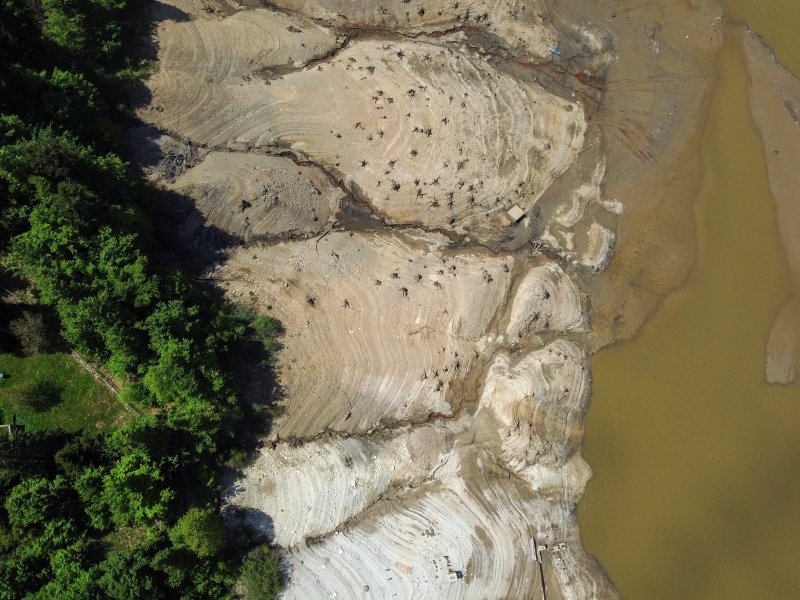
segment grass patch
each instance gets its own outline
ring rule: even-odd
[[[132,80],[138,80],[147,79],[155,73],[157,69],[157,66],[155,61],[147,59],[141,59],[135,64],[129,66],[117,72],[117,76],[123,79]]]
[[[102,540],[107,547],[109,551],[122,551],[131,550],[146,541],[150,535],[149,529],[142,527],[120,527],[103,537]]]
[[[124,407],[107,388],[99,383],[66,353],[41,354],[28,357],[20,357],[0,352],[0,371],[6,375],[0,382],[0,408],[3,414],[3,422],[9,422],[13,413],[17,414],[17,423],[32,431],[51,431],[59,429],[71,432],[87,429],[104,429],[121,424],[127,415]]]

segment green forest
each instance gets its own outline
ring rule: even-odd
[[[243,527],[231,528],[220,514],[222,466],[242,460],[268,423],[268,408],[243,402],[244,370],[259,369],[268,373],[281,330],[278,322],[229,304],[185,269],[158,257],[159,233],[151,214],[161,195],[121,158],[125,131],[133,122],[130,97],[150,67],[140,51],[151,35],[142,4],[125,0],[0,0],[0,255],[3,280],[18,282],[33,300],[21,316],[19,306],[0,304],[0,328],[17,334],[5,349],[8,380],[0,380],[0,394],[29,368],[41,370],[52,348],[66,348],[104,371],[121,387],[118,399],[105,391],[92,393],[131,409],[97,427],[82,424],[35,417],[12,435],[0,431],[0,599],[272,598],[280,589],[282,569],[265,541]],[[59,387],[37,385],[19,402],[27,402],[32,415],[59,401]],[[72,385],[73,413],[99,404],[84,386]]]

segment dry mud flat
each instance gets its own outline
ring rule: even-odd
[[[627,328],[614,315],[644,306],[682,275],[680,260],[657,282],[624,246],[622,266],[605,271],[618,244],[618,229],[646,223],[657,249],[663,214],[661,186],[693,138],[706,87],[697,83],[707,71],[701,59],[688,60],[677,30],[699,34],[687,50],[711,56],[718,42],[712,3],[664,8],[551,3],[280,0],[267,9],[244,4],[175,0],[154,5],[160,68],[147,84],[153,99],[139,114],[157,132],[164,156],[152,176],[193,199],[203,219],[240,241],[208,273],[232,298],[280,318],[287,331],[279,358],[280,414],[263,449],[229,491],[228,507],[256,525],[282,550],[290,576],[284,598],[543,598],[596,598],[618,597],[608,578],[581,545],[575,510],[591,471],[579,455],[590,392],[589,352]],[[516,204],[527,216],[514,225],[506,214]],[[631,281],[645,291],[645,299],[629,293]]]
[[[603,274],[586,280],[586,291],[592,297],[593,344],[595,348],[632,336],[670,291],[680,286],[694,264],[696,239],[692,204],[703,173],[698,144],[704,128],[709,102],[716,83],[716,56],[722,44],[724,23],[722,6],[715,0],[687,2],[647,2],[625,1],[553,3],[560,29],[590,25],[608,30],[616,57],[608,70],[603,101],[592,121],[601,131],[607,167],[602,189],[605,197],[623,201],[625,213],[617,222],[614,257]]]
[[[744,49],[750,80],[750,101],[751,111],[762,138],[771,189],[776,208],[780,233],[789,268],[791,287],[789,297],[779,311],[768,340],[765,375],[768,382],[788,384],[795,380],[800,361],[800,172],[797,167],[797,159],[800,154],[800,81],[775,61],[774,53],[752,32],[746,30],[743,34]]]

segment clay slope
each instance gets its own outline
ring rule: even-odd
[[[579,450],[582,437],[582,418],[588,408],[590,393],[590,381],[587,352],[575,344],[564,340],[558,340],[540,349],[530,352],[515,360],[506,352],[498,354],[488,372],[476,419],[492,417],[497,424],[497,432],[502,442],[499,454],[510,467],[529,476],[533,485],[543,487],[548,478],[542,476],[548,469],[563,467],[575,451]],[[583,493],[583,482],[577,482],[576,497]],[[555,480],[560,484],[565,484],[556,475]]]
[[[581,294],[573,282],[558,265],[551,263],[532,268],[520,280],[511,311],[507,331],[510,340],[526,338],[530,332],[543,332],[549,330],[583,332],[588,331],[588,316],[583,310]]]
[[[545,598],[617,598],[607,575],[582,549],[575,512],[591,470],[580,457],[583,419],[589,400],[590,305],[582,280],[605,268],[615,245],[615,225],[622,204],[604,197],[605,157],[583,97],[568,86],[601,79],[602,71],[567,74],[553,82],[554,71],[513,57],[541,56],[560,37],[539,3],[436,2],[279,2],[280,10],[227,4],[226,15],[204,12],[185,0],[174,0],[186,18],[159,18],[159,70],[148,84],[153,100],[140,117],[187,151],[182,168],[160,173],[175,191],[192,199],[200,219],[238,240],[207,273],[232,300],[280,320],[286,331],[277,366],[277,405],[270,435],[240,480],[229,484],[227,506],[280,548],[290,576],[284,598]],[[608,59],[607,44],[593,41],[575,61],[601,69]],[[516,203],[526,215],[514,224],[505,212]],[[576,25],[568,30],[574,47],[580,39]]]
[[[797,158],[800,154],[800,81],[775,61],[773,54],[754,33],[747,31],[743,34],[745,54],[750,78],[750,101],[751,111],[762,138],[771,189],[777,212],[779,229],[791,276],[790,296],[779,311],[768,340],[765,376],[768,382],[788,384],[795,380],[800,361],[800,172],[797,168]]]
[[[550,548],[560,547],[558,552],[542,552],[549,598],[578,598],[607,597],[609,587],[587,576],[593,566],[577,542],[574,517],[569,515],[569,504],[555,497],[544,499],[531,493],[527,486],[507,477],[504,472],[491,464],[491,457],[474,448],[453,453],[441,469],[439,482],[422,486],[403,500],[381,503],[355,526],[318,542],[291,548],[287,558],[294,574],[283,597],[295,599],[317,597],[352,598],[542,598],[539,566],[532,556],[531,540],[554,541]],[[475,473],[465,480],[462,473]]]
[[[254,154],[219,152],[211,152],[201,163],[180,175],[170,187],[175,190],[192,198],[204,221],[235,236],[245,242],[277,236],[315,234],[322,230],[338,209],[344,194],[333,185],[323,173],[312,167],[297,165],[288,158]]]
[[[505,352],[492,363],[475,420],[466,418],[414,428],[404,427],[387,436],[360,438],[327,437],[293,448],[282,443],[262,453],[245,477],[232,491],[232,505],[264,510],[247,519],[272,535],[275,542],[288,547],[286,556],[292,575],[285,597],[520,598],[542,598],[541,578],[544,574],[549,598],[615,597],[607,581],[596,576],[596,563],[581,549],[573,510],[591,472],[577,452],[581,437],[580,422],[588,400],[588,355],[572,342],[556,341],[511,365]],[[532,556],[534,539],[543,551],[542,571]]]
[[[456,255],[450,257],[434,251],[442,238],[409,239],[395,235],[353,235],[343,232],[334,232],[322,238],[277,245],[255,255],[251,250],[236,251],[215,275],[246,298],[252,291],[261,307],[272,306],[272,314],[284,323],[287,333],[279,367],[283,392],[293,400],[272,430],[279,437],[305,437],[324,430],[358,433],[394,423],[425,420],[432,414],[452,415],[458,398],[447,399],[453,384],[466,376],[476,361],[480,339],[487,333],[494,314],[504,301],[510,284],[511,257]]]
[[[440,246],[442,238],[410,232],[389,237],[334,231],[324,237],[235,252],[216,275],[235,297],[255,298],[283,321],[289,332],[280,365],[286,412],[273,426],[273,442],[230,490],[230,507],[252,509],[245,518],[283,547],[292,573],[285,598],[363,597],[440,598],[539,598],[543,572],[552,598],[615,597],[613,589],[581,547],[574,513],[590,471],[579,455],[583,418],[589,399],[588,351],[579,344],[561,339],[543,345],[538,335],[554,336],[587,328],[579,290],[556,265],[539,259],[528,265],[485,254],[451,254]],[[510,337],[504,334],[510,324],[533,323],[535,315],[548,314],[548,322]],[[531,557],[533,540],[550,549],[541,568]],[[509,300],[509,285],[516,272],[522,279]],[[476,406],[469,403],[475,385],[483,390]],[[512,358],[511,346],[536,347]],[[451,582],[456,570],[467,576]]]
[[[329,53],[343,41],[326,29],[303,20],[298,21],[276,12],[263,9],[239,12],[224,19],[211,17],[191,3],[177,3],[188,12],[183,20],[163,20],[158,27],[158,70],[147,82],[153,99],[144,112],[144,120],[158,125],[167,130],[183,134],[194,142],[203,141],[193,134],[194,128],[204,124],[219,127],[231,117],[230,99],[242,94],[256,98],[267,84],[257,77],[273,70],[293,70]]]
[[[475,56],[420,42],[354,41],[334,58],[269,82],[237,78],[219,81],[212,62],[199,52],[162,68],[151,92],[164,111],[146,116],[155,124],[178,132],[203,146],[237,148],[288,148],[334,173],[390,222],[414,223],[493,234],[508,223],[505,213],[515,202],[529,211],[552,181],[572,163],[583,144],[586,122],[580,105],[550,95],[533,82],[523,82],[499,72]]]
[[[331,533],[372,506],[382,498],[422,483],[439,463],[453,437],[452,432],[443,427],[426,426],[417,428],[405,428],[384,439],[364,440],[335,436],[293,447],[286,444],[277,445],[274,451],[261,453],[253,466],[237,484],[230,502],[236,506],[257,508],[272,516],[269,522],[251,514],[251,523],[271,535],[274,542],[283,546],[294,546]]]

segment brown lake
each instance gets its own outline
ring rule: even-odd
[[[694,207],[699,239],[697,264],[683,287],[669,296],[634,339],[599,351],[593,359],[593,399],[586,423],[584,456],[595,472],[579,508],[579,517],[586,548],[601,561],[625,599],[779,600],[800,597],[800,384],[776,386],[764,383],[765,343],[775,315],[788,293],[788,272],[780,243],[760,139],[749,114],[746,71],[736,35],[730,35],[719,56],[719,76],[701,149],[706,172]],[[775,51],[779,60],[797,75],[800,71],[800,3],[796,0],[728,0],[728,20],[748,22]]]

